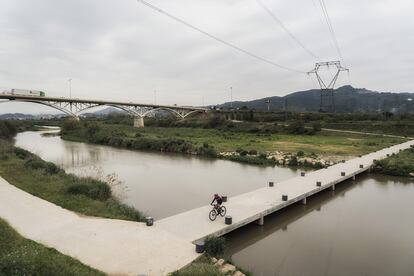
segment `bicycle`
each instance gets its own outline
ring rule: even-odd
[[[212,210],[209,213],[209,219],[212,221],[214,221],[218,215],[224,217],[226,213],[226,207],[224,206],[217,207],[217,205],[211,205],[214,206]]]

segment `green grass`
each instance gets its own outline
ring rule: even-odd
[[[188,266],[172,273],[171,276],[223,276],[224,274],[219,271],[218,268],[213,265],[209,257],[203,255],[200,257]]]
[[[171,276],[221,276],[225,275],[216,267],[214,265],[211,261],[210,257],[207,256],[207,255],[203,255],[197,259],[192,263],[188,266],[172,273]],[[245,275],[250,276],[252,275],[251,272],[243,270],[236,266],[236,269],[244,273]],[[232,264],[232,262],[226,259],[226,263],[228,263]]]
[[[410,173],[414,173],[414,147],[403,151],[397,154],[395,154],[387,158],[382,160],[376,161],[375,165],[374,170],[378,173],[389,175],[396,176],[410,177]]]
[[[119,202],[106,192],[106,197],[102,197],[99,190],[93,189],[91,194],[72,193],[70,188],[79,185],[97,187],[102,187],[107,184],[96,180],[85,178],[80,178],[74,175],[66,174],[63,170],[56,173],[47,173],[47,171],[41,168],[37,169],[32,168],[27,165],[32,158],[36,158],[36,163],[46,162],[35,156],[29,153],[29,156],[22,156],[18,157],[14,151],[5,150],[4,147],[11,147],[3,143],[3,151],[0,148],[0,175],[10,183],[23,190],[35,196],[39,197],[69,210],[86,215],[91,216],[137,221],[143,221],[144,217],[140,212]]]
[[[21,236],[4,221],[5,220],[0,219],[0,275],[14,275],[18,276],[23,275],[68,275],[79,276],[86,275],[90,276],[95,275],[105,275],[105,274],[87,266],[76,260],[60,253],[54,249],[46,247],[33,241],[26,239]]]
[[[354,131],[367,132],[373,133],[394,135],[407,136],[414,136],[414,120],[394,121],[368,121],[352,121],[330,122],[323,122],[322,125],[325,128],[337,129]]]
[[[138,129],[125,125],[118,125],[100,124],[101,130],[109,135],[111,133],[122,132],[126,139],[134,139],[137,135],[142,138],[161,139],[170,138],[181,139],[190,143],[195,147],[200,147],[206,144],[213,146],[217,152],[224,152],[235,151],[240,148],[248,151],[253,150],[260,152],[272,151],[295,152],[302,151],[306,154],[316,153],[326,155],[355,156],[368,153],[395,144],[403,142],[406,139],[345,133],[321,132],[314,135],[295,135],[283,134],[251,133],[199,128],[153,127],[146,127],[142,129]],[[73,131],[63,136],[64,139],[79,141],[87,141],[84,132],[78,131]]]

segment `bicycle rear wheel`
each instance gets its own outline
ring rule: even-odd
[[[214,209],[210,211],[209,214],[209,218],[212,222],[213,221],[216,219],[217,215],[216,211]]]
[[[221,206],[220,209],[220,214],[223,218],[226,214],[226,207],[225,206]]]

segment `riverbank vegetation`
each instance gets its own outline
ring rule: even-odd
[[[90,178],[83,178],[67,173],[52,163],[44,161],[35,155],[25,150],[13,146],[11,141],[0,140],[0,175],[10,183],[23,190],[33,195],[41,198],[67,209],[85,215],[136,221],[144,221],[143,214],[132,208],[119,202],[112,194],[111,188],[107,183]]]
[[[394,154],[389,157],[385,159],[376,161],[374,165],[374,171],[378,173],[395,176],[410,177],[414,177],[414,147],[406,150],[402,151],[397,154]]]
[[[82,275],[86,276],[99,275],[105,275],[103,273],[91,268],[72,258],[62,254],[54,249],[46,247],[33,241],[26,239],[21,236],[4,221],[5,220],[0,219],[0,275],[71,275],[75,276]]]
[[[122,116],[114,116],[105,121],[98,120],[72,121],[66,121],[63,125],[61,133],[63,139],[100,144],[136,150],[144,150],[181,153],[220,158],[257,165],[282,165],[299,166],[322,167],[344,159],[378,150],[391,145],[403,142],[406,139],[395,137],[386,137],[358,134],[321,131],[319,124],[313,125],[310,130],[306,128],[303,122],[294,122],[287,126],[275,124],[266,124],[236,123],[215,117],[199,120],[170,121],[166,118],[149,120],[145,128],[137,129],[127,123],[129,119]]]
[[[230,111],[226,110],[220,111],[227,119],[253,123],[258,124],[274,123],[275,122],[286,125],[292,122],[300,121],[304,122],[307,127],[312,127],[317,124],[322,128],[339,129],[344,130],[366,132],[382,134],[406,136],[414,136],[414,113],[394,113],[386,111],[385,112],[369,113],[331,113],[301,112],[263,112],[244,109]]]
[[[200,257],[188,266],[182,269],[171,274],[173,276],[202,276],[207,275],[220,276],[227,275],[248,276],[252,273],[243,270],[233,265],[231,261],[223,259],[225,248],[225,237],[208,236],[205,240],[205,253]]]

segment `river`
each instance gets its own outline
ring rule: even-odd
[[[51,137],[42,136],[42,132],[26,132],[17,134],[16,145],[36,154],[45,160],[55,163],[70,173],[95,176],[101,172],[105,175],[116,173],[118,180],[122,182],[121,199],[126,203],[157,219],[163,218],[209,204],[215,193],[231,196],[247,192],[268,185],[268,181],[280,181],[296,176],[299,172],[293,169],[252,166],[224,160],[209,159],[172,154],[166,154],[126,150],[112,147],[66,141],[57,136]]]
[[[337,186],[336,191],[325,191],[308,199],[307,206],[296,204],[266,217],[264,226],[248,225],[226,235],[227,247],[226,255],[238,265],[260,276],[275,275],[304,275],[308,276],[335,275],[373,275],[377,276],[396,275],[414,275],[414,182],[408,179],[365,174],[358,177],[356,181],[348,181]],[[277,182],[297,175],[298,171],[286,168],[264,168],[220,160],[203,159],[185,156],[131,151],[109,147],[64,141],[57,137],[42,137],[39,132],[25,132],[18,135],[16,139],[16,145],[36,153],[46,160],[54,162],[70,172],[82,175],[99,167],[105,174],[116,173],[123,184],[125,194],[124,201],[157,218],[161,218],[207,204],[215,192],[231,196],[253,190],[266,185],[271,180]]]

